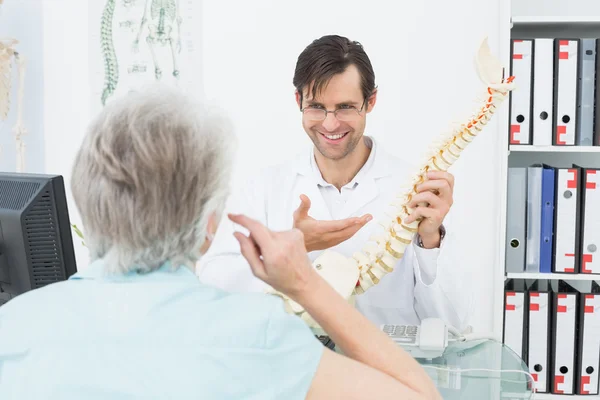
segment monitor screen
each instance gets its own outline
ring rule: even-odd
[[[47,175],[0,172],[0,305],[20,294],[56,282],[66,280],[77,271],[63,177],[59,175]]]

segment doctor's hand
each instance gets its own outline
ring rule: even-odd
[[[350,238],[368,222],[373,218],[369,213],[361,217],[356,217],[332,221],[319,221],[307,215],[311,205],[310,199],[305,195],[300,196],[301,203],[293,215],[293,227],[302,231],[307,251],[324,250],[332,247]]]
[[[441,233],[440,228],[453,203],[454,176],[448,172],[440,171],[431,171],[427,173],[428,180],[417,186],[417,193],[411,200],[408,205],[413,211],[405,222],[410,223],[416,220],[421,219],[418,230],[425,248],[430,248],[439,247],[441,239]]]
[[[248,262],[254,275],[278,291],[297,301],[305,294],[310,292],[310,287],[314,287],[314,283],[321,278],[312,266],[304,245],[304,240],[302,232],[296,229],[282,232],[273,232],[259,222],[246,216],[229,214],[229,219],[235,223],[241,225],[249,231],[248,237],[239,231],[233,234],[240,244],[241,253]]]

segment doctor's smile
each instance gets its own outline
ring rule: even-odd
[[[348,132],[341,133],[337,134],[323,133],[324,132],[317,131],[321,136],[325,138],[327,142],[335,144],[339,143],[347,136]]]

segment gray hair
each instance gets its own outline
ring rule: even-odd
[[[234,139],[230,121],[204,104],[197,103],[176,89],[156,83],[141,90],[131,92],[108,103],[91,123],[73,166],[71,186],[75,202],[80,212],[91,259],[104,258],[110,273],[149,272],[157,269],[168,261],[174,266],[185,265],[191,268],[200,257],[200,249],[205,239],[208,220],[213,212],[218,219],[223,210],[228,193]]]

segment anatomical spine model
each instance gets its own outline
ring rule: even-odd
[[[357,252],[350,258],[329,250],[322,253],[313,263],[318,273],[339,293],[347,300],[352,301],[354,296],[359,295],[378,283],[388,273],[392,272],[395,266],[403,256],[406,248],[412,242],[420,221],[407,224],[404,221],[413,210],[406,206],[415,194],[417,185],[427,180],[427,171],[446,171],[459,157],[461,153],[483,129],[493,115],[497,108],[508,96],[514,85],[512,76],[505,79],[504,70],[500,63],[491,53],[486,39],[482,43],[476,58],[477,69],[481,79],[487,86],[484,103],[468,121],[442,137],[439,143],[435,145],[416,175],[410,183],[407,190],[398,196],[399,201],[394,204],[397,208],[397,213],[388,220],[382,223],[384,230],[382,234],[373,237],[374,242],[366,245],[361,252]],[[321,328],[301,306],[282,294],[271,290],[270,292],[283,298],[286,310],[299,316],[312,328]]]
[[[15,39],[0,39],[0,121],[5,121],[11,108],[11,104],[10,97],[12,85],[12,67],[13,59],[17,66],[18,78],[17,95],[16,116],[16,122],[13,128],[16,142],[16,153],[17,157],[16,168],[16,172],[23,172],[25,168],[25,144],[22,138],[27,133],[23,123],[23,116],[22,112],[23,108],[24,87],[25,65],[25,58],[15,50],[15,46],[19,42]]]
[[[138,34],[134,44],[134,49],[138,48],[139,42],[144,29],[147,24],[148,24],[148,33],[146,40],[151,53],[155,69],[155,77],[158,81],[162,76],[162,71],[156,55],[156,45],[164,46],[168,45],[171,51],[173,72],[172,73],[175,78],[179,78],[179,72],[176,54],[181,52],[181,25],[182,19],[180,15],[179,0],[146,0],[144,8],[144,12]],[[151,21],[148,23],[148,12],[150,12]]]

